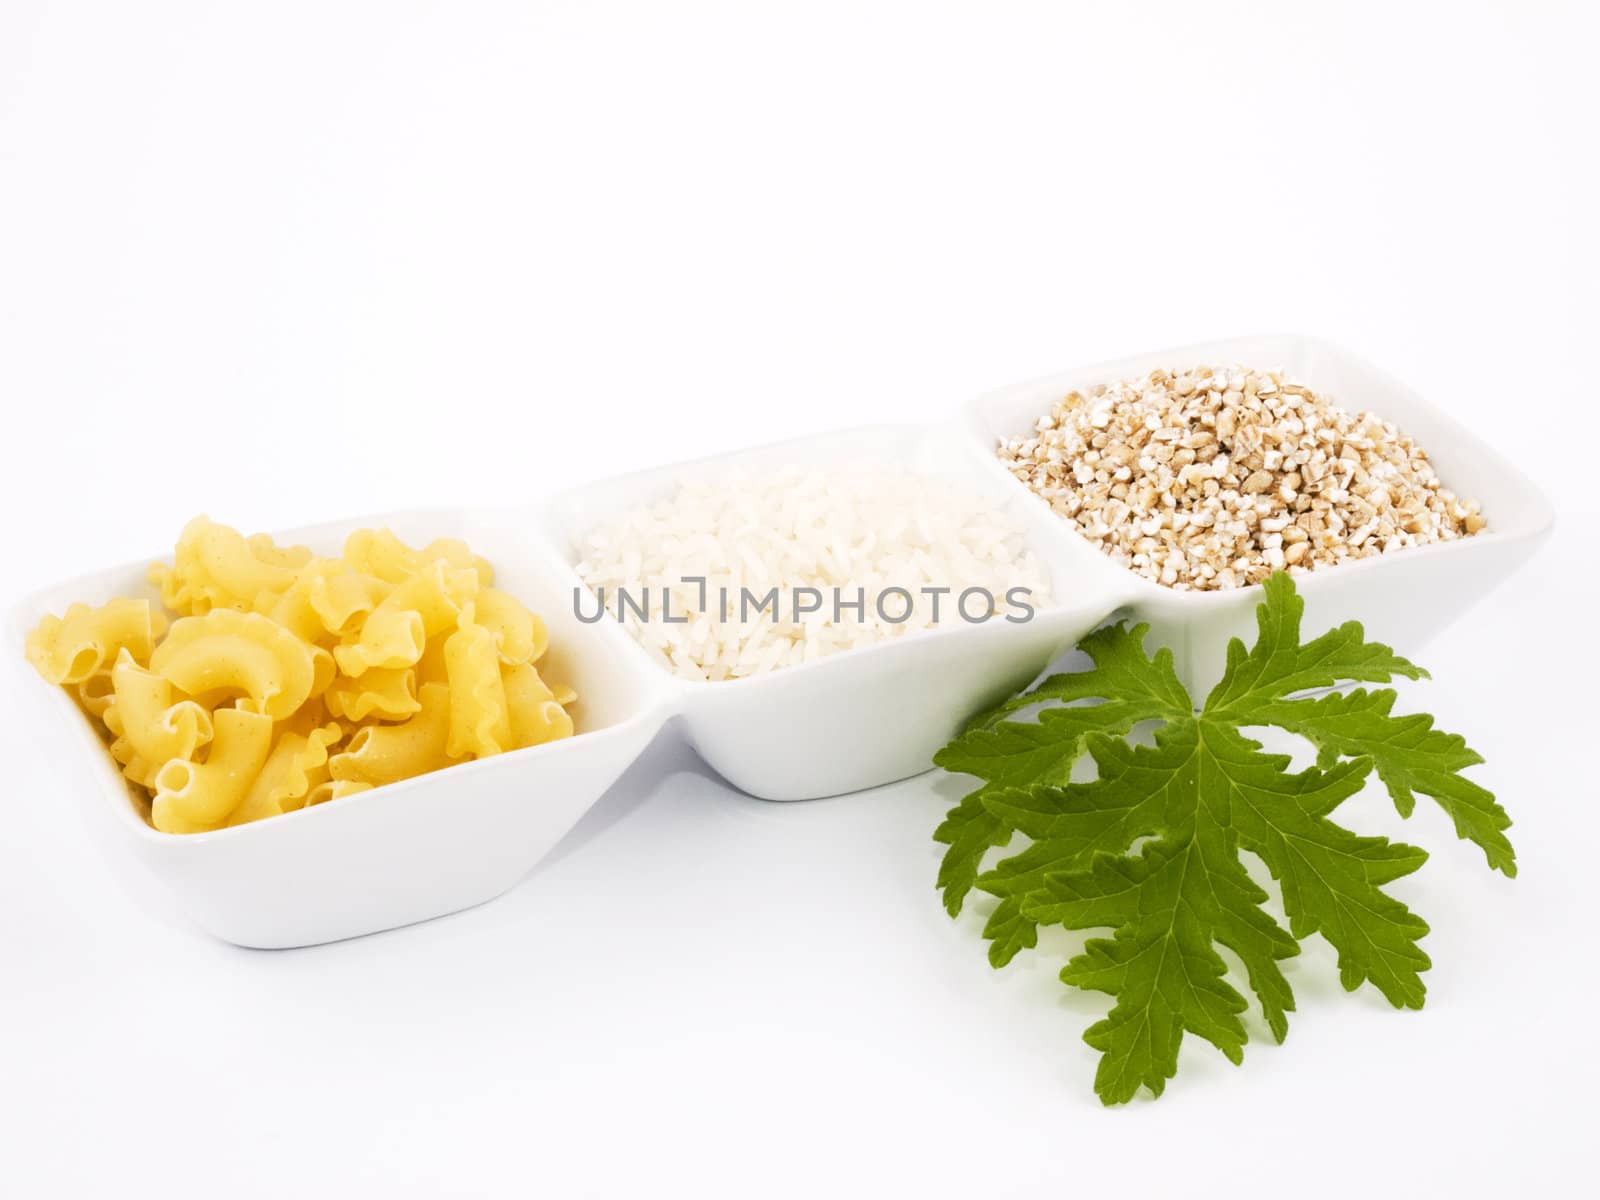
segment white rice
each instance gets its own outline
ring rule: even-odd
[[[754,675],[933,627],[936,603],[939,625],[964,624],[985,608],[983,595],[970,592],[963,611],[956,608],[962,591],[979,587],[995,598],[990,620],[1023,615],[1013,589],[1028,589],[1021,602],[1038,609],[1049,600],[1049,577],[1025,546],[1021,531],[998,504],[944,478],[916,475],[895,464],[871,460],[736,472],[684,481],[664,500],[616,515],[592,530],[579,542],[577,572],[603,598],[611,620],[623,611],[622,625],[674,673],[695,680],[720,680]],[[796,588],[816,588],[823,594],[821,610],[796,616]],[[758,598],[778,589],[777,617],[741,603],[741,588]],[[648,621],[621,604],[620,588],[648,610]],[[911,592],[910,616],[895,624],[907,603],[890,588]],[[860,588],[866,609],[859,615],[851,606]],[[695,576],[706,577],[703,608]],[[950,588],[937,599],[922,588]],[[584,613],[597,611],[597,601],[589,599]],[[835,591],[843,598],[835,620]]]

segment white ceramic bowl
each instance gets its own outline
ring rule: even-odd
[[[146,825],[115,762],[67,693],[33,678],[45,692],[41,700],[62,716],[75,744],[63,757],[62,788],[89,797],[89,819],[111,826],[112,835],[172,889],[191,919],[217,936],[240,945],[271,948],[316,944],[407,924],[483,903],[513,886],[568,830],[646,746],[668,713],[655,675],[639,668],[605,630],[577,622],[560,579],[561,565],[535,531],[509,513],[398,512],[286,532],[281,538],[336,555],[350,530],[384,524],[415,545],[443,536],[460,537],[495,565],[498,583],[544,616],[550,629],[549,676],[572,683],[580,696],[574,716],[583,732],[571,738],[453,767],[326,804],[233,828],[177,837]],[[38,618],[81,600],[97,604],[118,595],[157,596],[144,579],[149,559],[56,586],[30,598],[16,613],[13,652]]]
[[[1369,410],[1395,423],[1427,451],[1446,487],[1480,502],[1489,525],[1476,536],[1296,574],[1296,587],[1305,602],[1304,630],[1313,634],[1352,618],[1361,621],[1369,638],[1386,642],[1408,657],[1497,586],[1530,556],[1552,528],[1554,514],[1537,488],[1495,450],[1417,394],[1349,351],[1318,338],[1277,334],[1195,344],[1090,366],[995,390],[966,406],[965,429],[989,460],[987,470],[1033,500],[1035,507],[1053,519],[1056,534],[1110,561],[1005,470],[993,454],[997,439],[1031,433],[1034,421],[1065,393],[1165,368],[1222,363],[1278,368],[1350,410]],[[1153,641],[1173,648],[1178,672],[1198,704],[1223,671],[1228,638],[1254,639],[1260,586],[1210,592],[1179,592],[1125,570],[1118,599],[1135,618],[1151,623]]]
[[[1022,527],[1026,540],[1051,577],[1052,597],[1026,624],[995,620],[979,625],[953,623],[757,676],[720,682],[686,681],[674,675],[613,622],[640,662],[673,691],[672,704],[697,752],[730,783],[755,796],[775,800],[809,799],[859,790],[929,770],[932,756],[973,712],[1019,688],[1116,608],[1125,573],[1089,546],[1056,536],[1055,517],[1030,502],[1007,477],[996,478],[955,426],[880,426],[800,439],[607,480],[559,495],[546,508],[542,524],[569,563],[576,562],[576,540],[606,516],[664,497],[683,479],[747,468],[867,459],[891,462],[999,500]],[[582,583],[569,566],[572,587]]]
[[[89,798],[90,813],[169,886],[196,922],[227,941],[260,948],[312,944],[403,925],[481,903],[509,889],[544,855],[674,718],[706,761],[734,785],[756,796],[787,801],[857,790],[918,773],[972,712],[1026,684],[1067,647],[1108,617],[1126,615],[1152,622],[1156,638],[1175,648],[1180,673],[1198,701],[1220,672],[1227,637],[1253,638],[1257,587],[1206,594],[1173,592],[1115,565],[1006,472],[993,455],[996,437],[1024,432],[1065,391],[1165,366],[1222,360],[1280,367],[1345,404],[1393,419],[1426,447],[1448,485],[1481,501],[1490,527],[1474,538],[1298,575],[1310,633],[1355,616],[1370,633],[1409,654],[1520,564],[1551,527],[1551,512],[1539,492],[1493,450],[1406,389],[1349,353],[1312,338],[1264,337],[1196,345],[1103,364],[993,391],[946,425],[867,428],[808,438],[595,483],[523,510],[412,512],[365,517],[280,535],[332,555],[352,529],[385,524],[410,543],[454,535],[494,562],[501,585],[544,616],[551,632],[549,673],[576,686],[575,737],[451,768],[295,813],[213,833],[173,836],[146,826],[106,749],[65,691],[33,679],[73,740],[63,785]],[[575,541],[607,515],[663,495],[682,477],[732,468],[867,458],[886,459],[993,497],[1013,515],[1052,581],[1053,597],[1028,623],[951,624],[744,680],[704,683],[675,678],[615,622],[578,620]],[[117,595],[153,595],[143,561],[49,588],[15,612],[13,648],[39,618],[79,600],[97,604]]]
[[[609,511],[660,493],[688,472],[752,463],[874,456],[893,459],[1000,496],[1030,524],[1051,522],[1004,480],[997,485],[969,444],[952,430],[905,428],[836,434],[600,483],[535,509],[383,513],[273,536],[334,555],[353,529],[384,525],[412,544],[456,536],[494,563],[498,584],[542,615],[550,630],[549,677],[572,683],[578,693],[575,737],[462,765],[275,818],[210,833],[176,836],[149,828],[135,807],[128,784],[67,692],[34,679],[74,740],[65,786],[91,797],[90,819],[102,823],[169,887],[195,922],[228,942],[265,949],[315,944],[411,923],[485,902],[513,886],[540,860],[675,716],[706,760],[738,787],[773,800],[808,798],[864,788],[927,770],[933,754],[972,711],[1024,685],[1107,613],[1108,587],[1074,592],[1072,580],[1082,572],[1112,580],[1092,550],[1045,536],[1038,539],[1059,600],[1025,624],[993,623],[921,633],[753,679],[713,684],[675,679],[613,620],[586,624],[575,615],[581,582],[571,567],[570,538]],[[81,600],[95,605],[118,595],[157,596],[145,579],[146,560],[55,586],[32,597],[14,614],[14,647],[41,617]]]

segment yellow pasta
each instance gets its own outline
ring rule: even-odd
[[[270,536],[265,534],[253,534],[245,539],[251,554],[262,564],[298,569],[313,560],[313,555],[309,548],[302,546],[279,547]]]
[[[309,698],[322,697],[338,676],[336,663],[331,652],[318,645],[308,645],[312,666],[312,681]]]
[[[249,706],[277,720],[290,716],[312,693],[318,676],[311,646],[262,615],[217,608],[204,616],[179,619],[151,656],[150,667],[191,695],[243,692]]]
[[[193,700],[174,698],[171,680],[138,665],[125,649],[112,670],[113,700],[108,710],[107,723],[116,738],[110,750],[130,779],[146,787],[153,787],[156,774],[169,759],[192,759],[198,748],[213,739],[212,713]]]
[[[450,715],[446,751],[452,757],[483,757],[513,749],[509,712],[493,635],[486,627],[476,624],[470,603],[460,616],[458,628],[447,640],[444,651],[449,691]]]
[[[226,825],[244,824],[304,807],[311,790],[329,781],[328,750],[342,735],[341,727],[334,722],[305,734],[289,731],[281,733],[239,805],[227,816]]]
[[[282,592],[293,582],[297,568],[310,560],[311,552],[303,547],[280,548],[262,534],[248,539],[234,530],[201,516],[188,523],[180,536],[173,565],[153,564],[149,572],[150,581],[160,587],[163,605],[186,615],[203,615],[218,607],[247,610],[257,605],[262,595]]]
[[[102,669],[76,685],[76,692],[79,703],[86,713],[103,721],[106,711],[110,706],[114,697],[111,671]]]
[[[305,704],[290,717],[278,723],[277,729],[308,735],[314,730],[328,723],[332,715],[327,706],[325,696],[313,695]]]
[[[236,827],[352,796],[469,760],[539,745],[574,734],[571,688],[544,682],[535,666],[548,647],[547,626],[512,595],[493,587],[493,570],[458,539],[441,538],[415,550],[387,529],[359,530],[346,540],[342,558],[320,558],[304,546],[280,546],[264,535],[248,536],[199,516],[183,529],[171,564],[154,564],[148,573],[163,600],[120,598],[95,608],[80,603],[42,620],[26,639],[26,656],[43,678],[65,688],[101,732],[153,827],[182,835]]]
[[[281,593],[261,593],[257,599],[256,610],[310,643],[337,641],[337,633],[328,630],[311,599],[311,591],[325,575],[339,569],[339,564],[328,560],[315,559],[300,568],[291,584]]]
[[[442,561],[455,568],[470,568],[478,575],[481,586],[488,587],[494,583],[493,571],[487,561],[472,554],[466,545],[457,539],[440,538],[419,551],[408,547],[390,529],[357,530],[347,538],[344,548],[344,562],[353,571],[365,573],[391,583],[401,583],[433,561]]]
[[[291,630],[304,640],[331,645],[343,638],[356,636],[366,618],[391,591],[393,585],[372,576],[349,571],[338,560],[314,559],[301,567],[291,585],[280,593],[262,593],[257,609]]]
[[[476,596],[480,584],[478,574],[470,568],[454,568],[440,558],[425,564],[418,572],[396,586],[366,618],[356,641],[338,647],[334,652],[340,670],[349,675],[358,675],[369,668],[412,666],[420,659],[427,638],[453,627],[464,605]]]
[[[308,807],[343,798],[372,789],[375,785],[368,782],[353,780],[330,780],[318,784],[309,794],[306,805]]]
[[[394,586],[373,576],[346,571],[317,576],[309,591],[309,603],[326,630],[335,637],[355,636],[366,619],[387,597]]]
[[[508,593],[492,588],[484,588],[475,601],[476,621],[491,633],[500,661],[507,664],[534,662],[542,656],[548,644],[548,634],[542,621]]]
[[[550,687],[545,684],[532,664],[522,663],[505,667],[503,675],[513,747],[520,749],[570,736],[574,728],[572,718],[565,710]]]
[[[25,650],[27,659],[49,683],[76,686],[114,662],[120,650],[128,649],[137,661],[148,662],[157,639],[166,628],[166,619],[145,599],[117,598],[95,609],[85,604],[72,604],[62,617],[46,616],[27,637]]]
[[[215,735],[204,763],[176,757],[166,762],[154,776],[152,822],[158,830],[176,833],[202,832],[221,827],[243,800],[270,754],[273,720],[264,714],[237,707],[219,709],[213,716]]]
[[[447,683],[447,673],[444,654],[444,648],[449,637],[442,635],[428,640],[423,652],[415,667],[417,686],[431,682]]]
[[[346,750],[330,759],[330,773],[335,780],[364,782],[375,785],[393,782],[439,769],[461,759],[448,753],[446,746],[450,727],[451,701],[448,686],[430,683],[419,690],[420,711],[405,722],[394,725],[373,724],[361,727],[352,737]]]
[[[363,624],[361,633],[355,641],[335,647],[334,654],[339,670],[346,675],[356,676],[371,668],[393,668],[414,665],[420,658],[426,643],[426,629],[422,615],[413,610],[381,609],[373,612]]]
[[[330,712],[338,717],[359,721],[373,715],[389,720],[401,720],[419,711],[421,706],[416,694],[417,674],[415,668],[373,668],[356,677],[339,676],[327,693],[326,700]]]
[[[393,583],[401,582],[421,566],[421,557],[389,529],[366,529],[353,532],[346,539],[343,550],[343,559],[350,569]]]

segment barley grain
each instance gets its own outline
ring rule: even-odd
[[[1278,371],[1204,365],[1181,371],[1160,371],[1065,396],[1035,423],[1034,436],[1000,440],[997,454],[1014,476],[1047,499],[1054,511],[1115,560],[1174,589],[1213,590],[1258,582],[1279,566],[1299,571],[1477,534],[1487,526],[1478,506],[1442,486],[1425,452],[1394,426],[1369,412],[1352,413]]]

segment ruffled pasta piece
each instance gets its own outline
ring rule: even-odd
[[[95,609],[81,603],[70,606],[62,617],[47,616],[26,636],[25,656],[43,678],[52,684],[73,686],[82,683],[115,662],[120,651],[127,649],[137,662],[148,663],[157,639],[166,628],[166,618],[146,599],[116,598]]]
[[[480,586],[486,588],[493,585],[495,577],[491,564],[485,559],[471,552],[464,542],[453,538],[441,538],[429,543],[420,553],[424,562],[442,560],[455,569],[470,569],[477,576]]]
[[[329,765],[333,781],[362,782],[375,786],[427,773],[452,764],[452,759],[446,750],[450,721],[450,689],[444,684],[428,684],[419,689],[420,711],[399,725],[370,725],[357,730],[343,753],[333,756]]]
[[[172,833],[191,833],[220,828],[240,805],[269,756],[274,721],[264,714],[237,707],[218,710],[213,717],[215,733],[205,763],[173,758],[162,766],[155,776],[152,822],[157,829]]]
[[[280,720],[294,713],[312,693],[319,674],[312,647],[262,614],[216,609],[204,616],[179,619],[151,656],[150,667],[193,697],[213,693],[243,693],[248,699],[243,705]]]
[[[446,642],[444,650],[450,698],[450,716],[447,752],[452,757],[488,757],[512,748],[512,735],[506,696],[493,635],[487,628],[475,622],[473,609],[470,604],[461,614],[459,628]]]
[[[552,698],[558,703],[564,706],[568,706],[574,703],[578,697],[576,689],[569,684],[560,680],[551,678],[546,672],[539,671],[540,679],[552,694]]]
[[[258,611],[306,643],[312,657],[313,669],[312,696],[319,696],[331,685],[337,674],[337,667],[331,651],[319,643],[336,641],[336,635],[326,628],[309,599],[306,581],[317,577],[318,573],[329,568],[337,569],[339,564],[316,560],[301,569],[294,584],[278,597],[264,592],[258,599]]]
[[[350,569],[393,583],[400,583],[418,570],[422,564],[420,556],[388,528],[357,530],[348,535],[343,548],[343,559]]]
[[[113,700],[107,711],[107,724],[115,736],[111,749],[112,756],[123,765],[123,775],[144,787],[151,788],[161,767],[173,759],[192,759],[199,748],[213,740],[213,721],[210,712],[192,700],[174,697],[172,684],[167,678],[139,665],[126,650],[122,651],[112,671]]]
[[[257,608],[307,641],[332,644],[342,638],[355,636],[366,618],[392,590],[392,585],[372,576],[350,572],[337,560],[316,559],[302,567],[290,587],[275,596],[264,593]]]
[[[309,602],[324,628],[336,637],[355,636],[367,618],[394,589],[391,585],[373,576],[345,571],[316,578],[309,592]]]
[[[277,730],[280,734],[284,732],[293,732],[305,736],[331,722],[333,717],[326,704],[326,697],[313,696],[292,715],[277,724]]]
[[[251,554],[259,561],[268,565],[285,567],[298,570],[313,560],[314,554],[308,547],[301,545],[278,546],[270,535],[262,533],[247,536],[246,541]]]
[[[199,611],[209,611],[209,603],[202,609],[198,608],[186,584],[180,579],[174,566],[160,561],[150,563],[146,573],[147,581],[159,589],[162,605],[182,615],[191,615]]]
[[[425,565],[419,572],[396,586],[365,619],[358,640],[337,647],[334,652],[340,670],[354,677],[371,668],[413,666],[421,657],[427,639],[454,626],[463,606],[474,599],[480,586],[478,576],[470,569],[453,568],[440,559]]]
[[[401,720],[419,711],[421,706],[416,694],[417,674],[415,668],[372,668],[357,677],[340,676],[325,695],[328,708],[336,716],[353,721],[360,721],[372,716],[385,720]]]
[[[203,615],[218,607],[244,611],[260,605],[262,595],[276,595],[292,585],[299,567],[310,561],[311,552],[303,547],[280,548],[262,534],[248,539],[235,530],[200,516],[191,521],[180,534],[172,566],[157,562],[150,567],[147,578],[160,589],[164,606],[188,615]]]
[[[322,697],[338,676],[338,670],[334,657],[330,651],[318,645],[308,645],[313,667],[313,677],[309,697]]]
[[[113,702],[114,694],[111,671],[102,669],[76,685],[75,689],[80,706],[88,715],[103,722],[107,711]]]
[[[342,735],[341,727],[335,722],[305,734],[291,731],[281,732],[259,773],[254,779],[239,806],[228,816],[226,824],[232,827],[305,807],[311,790],[329,781],[328,750]]]
[[[508,593],[494,588],[484,588],[476,599],[476,621],[491,632],[500,662],[508,664],[535,662],[543,655],[548,645],[548,633],[543,621]]]
[[[344,560],[353,571],[369,574],[391,583],[401,583],[433,561],[443,561],[455,569],[471,568],[478,577],[482,587],[493,585],[493,569],[486,560],[473,554],[463,542],[450,538],[438,538],[419,551],[407,546],[390,529],[359,529],[348,536],[344,548]]]
[[[331,780],[319,784],[308,794],[307,807],[316,805],[339,799],[373,789],[375,784],[356,780]]]
[[[369,669],[402,667],[415,664],[420,658],[426,642],[425,624],[421,615],[413,610],[377,610],[367,618],[358,640],[334,648],[334,654],[339,670],[349,676],[358,676]]]
[[[424,650],[415,667],[418,687],[432,682],[447,683],[447,673],[444,655],[444,648],[448,639],[442,636],[428,639]]]
[[[521,663],[506,667],[503,672],[504,686],[510,721],[512,748],[520,749],[571,736],[574,731],[573,721],[531,663]]]
[[[315,559],[300,568],[290,586],[279,594],[263,593],[257,596],[256,610],[286,628],[308,643],[337,640],[326,627],[311,601],[310,592],[320,579],[343,568],[334,560]]]

